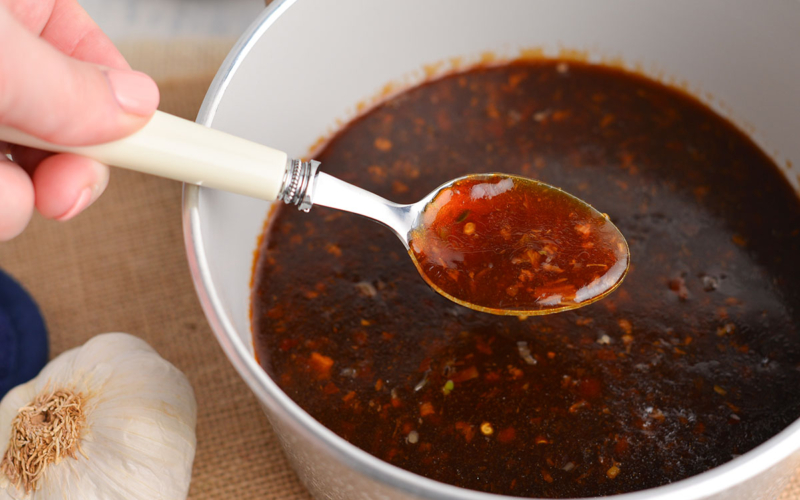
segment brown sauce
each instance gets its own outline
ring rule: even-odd
[[[460,179],[437,193],[422,212],[419,224],[410,234],[409,252],[423,277],[436,290],[457,303],[485,312],[510,315],[541,315],[584,306],[605,296],[620,284],[627,270],[629,259],[627,242],[607,218],[582,201],[549,185],[517,176],[480,174]]]
[[[327,172],[398,202],[413,203],[447,180],[479,171],[497,171],[535,178],[574,194],[610,216],[630,244],[632,263],[624,284],[609,297],[579,310],[521,320],[512,316],[493,316],[461,307],[432,291],[419,275],[392,232],[370,221],[318,207],[305,214],[289,209],[277,212],[260,254],[253,297],[254,344],[261,364],[287,394],[325,426],[380,459],[429,478],[475,490],[521,496],[564,498],[606,495],[645,489],[686,478],[728,461],[772,437],[800,415],[800,201],[773,164],[746,136],[695,100],[655,82],[614,69],[571,63],[539,62],[480,69],[434,81],[405,92],[345,127],[318,157]]]

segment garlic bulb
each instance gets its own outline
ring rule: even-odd
[[[195,430],[196,404],[192,388],[184,375],[143,341],[127,334],[112,333],[97,336],[81,347],[65,352],[50,362],[35,379],[11,390],[0,403],[0,500],[15,499],[45,500],[76,499],[130,500],[183,499],[187,496],[196,444]]]

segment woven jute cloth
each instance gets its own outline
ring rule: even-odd
[[[224,356],[204,318],[191,281],[182,238],[181,217],[181,188],[180,183],[115,169],[106,193],[86,212],[70,222],[58,223],[36,217],[23,235],[10,242],[0,244],[0,267],[18,279],[38,301],[50,330],[52,356],[79,345],[101,332],[121,331],[140,336],[187,375],[194,388],[198,404],[197,449],[190,492],[191,499],[311,499],[286,461],[257,401]],[[134,67],[155,76],[162,93],[162,110],[193,120],[214,74],[232,45],[233,40],[185,40],[184,41],[123,43],[120,48]],[[800,475],[796,476],[779,499],[800,500]]]

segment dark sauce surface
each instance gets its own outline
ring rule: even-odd
[[[417,226],[409,233],[409,252],[423,277],[436,290],[458,303],[483,312],[514,315],[540,315],[587,305],[607,295],[621,283],[629,263],[628,248],[624,238],[608,219],[581,200],[547,184],[521,177],[495,174],[478,174],[457,180],[440,191],[426,204]]]
[[[253,305],[255,348],[261,363],[284,391],[324,425],[374,456],[429,478],[477,490],[521,496],[565,498],[605,495],[644,489],[685,478],[726,462],[770,438],[800,416],[800,286],[800,202],[774,165],[748,138],[699,103],[657,83],[613,69],[571,63],[543,62],[479,69],[413,88],[346,126],[318,157],[327,172],[398,202],[415,202],[445,181],[474,172],[499,171],[538,179],[578,196],[609,216],[628,240],[633,263],[623,285],[609,297],[576,311],[526,319],[490,315],[463,308],[438,295],[422,280],[398,239],[386,228],[358,217],[317,207],[308,214],[282,209],[272,222],[258,263]]]

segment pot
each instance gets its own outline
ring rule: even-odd
[[[632,67],[652,77],[683,87],[745,130],[779,164],[795,189],[799,178],[791,171],[791,160],[800,166],[800,58],[795,49],[800,46],[800,2],[789,0],[623,1],[584,2],[577,0],[505,0],[501,2],[458,0],[383,2],[308,0],[275,0],[238,41],[215,78],[198,117],[199,123],[286,150],[293,158],[308,155],[309,148],[373,102],[427,78],[481,61],[513,59],[522,53],[571,57]],[[292,465],[315,498],[456,499],[487,500],[501,497],[442,484],[396,468],[354,447],[311,418],[272,381],[254,359],[249,316],[250,284],[253,255],[270,203],[209,189],[185,186],[183,211],[185,239],[192,275],[206,315],[226,355],[262,403]],[[800,424],[799,420],[757,448],[705,473],[662,487],[617,496],[620,500],[661,499],[775,499],[800,463]]]

